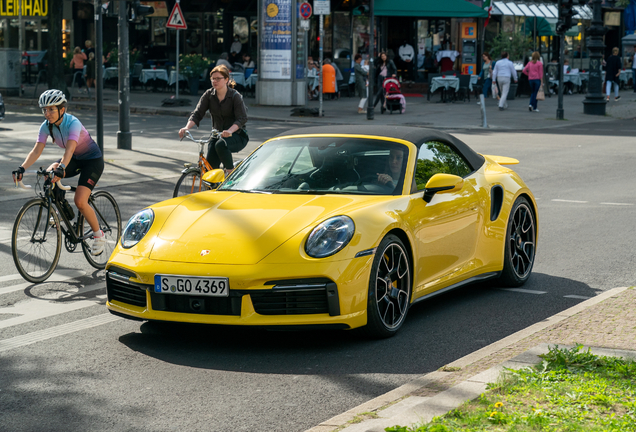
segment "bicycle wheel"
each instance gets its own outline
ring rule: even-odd
[[[200,170],[196,169],[182,174],[177,183],[174,190],[173,197],[182,196],[197,192],[208,190],[210,189],[201,179]]]
[[[94,239],[90,237],[82,241],[82,246],[83,252],[89,264],[95,268],[100,269],[105,268],[107,262],[116,246],[121,234],[121,218],[118,206],[112,195],[105,191],[99,191],[92,194],[89,203],[95,211],[98,221],[101,230],[105,233],[107,240],[104,250],[100,255],[92,255],[91,249]],[[85,233],[92,233],[92,229],[81,213],[78,220],[78,226],[80,227],[79,236],[83,237]]]
[[[40,283],[46,280],[54,271],[59,261],[62,243],[62,233],[58,214],[52,209],[47,221],[47,205],[45,201],[36,198],[23,205],[15,220],[12,232],[12,255],[17,269],[24,279],[33,283]]]

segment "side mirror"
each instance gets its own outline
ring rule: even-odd
[[[457,191],[463,187],[464,179],[458,176],[450,174],[435,174],[430,178],[425,187],[425,190],[423,198],[428,204],[436,193]]]
[[[223,169],[212,169],[214,170],[207,171],[202,177],[203,182],[207,183],[215,190],[221,182],[222,183],[225,179],[225,174]]]

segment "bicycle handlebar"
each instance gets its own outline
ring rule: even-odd
[[[21,187],[20,188],[28,190],[32,189],[32,185],[25,185],[22,180],[17,180],[17,178],[14,178],[15,188]],[[24,172],[30,172],[35,173],[39,175],[45,175],[49,176],[54,175],[54,171],[48,171],[42,170],[30,170]],[[65,191],[71,190],[72,186],[68,186],[61,184],[61,179],[57,182],[52,184],[52,188],[54,188],[56,184],[61,189]]]
[[[190,131],[186,129],[185,133],[184,138],[186,137],[190,140],[196,143],[200,144],[204,144],[208,143],[213,139],[222,138],[222,131],[219,131],[215,129],[212,129],[210,134],[208,138],[204,139],[194,139]],[[180,139],[183,140],[183,138]],[[232,135],[231,133],[230,136]]]

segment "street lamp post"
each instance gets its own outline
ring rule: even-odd
[[[587,46],[590,52],[590,60],[588,90],[585,100],[583,101],[585,114],[594,115],[605,115],[606,111],[606,101],[602,89],[603,80],[601,67],[604,47],[603,38],[608,29],[603,26],[602,13],[602,6],[603,0],[593,0],[593,18],[590,28],[586,31],[590,35],[587,40]]]

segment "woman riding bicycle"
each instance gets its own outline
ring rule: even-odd
[[[36,143],[20,167],[14,173],[14,180],[21,180],[26,169],[36,162],[41,155],[47,142],[48,136],[61,148],[65,150],[63,157],[48,167],[47,171],[54,171],[53,184],[63,178],[68,178],[80,175],[74,198],[75,205],[84,216],[93,231],[94,242],[91,247],[91,254],[97,256],[103,252],[106,241],[105,233],[99,228],[98,220],[94,210],[88,203],[89,196],[100,178],[104,168],[104,162],[101,150],[81,123],[76,117],[66,113],[66,98],[63,91],[53,89],[43,92],[39,99],[39,105],[46,119],[41,125]]]
[[[183,138],[186,131],[199,124],[209,109],[211,115],[214,128],[222,132],[222,139],[210,142],[206,159],[214,169],[219,168],[222,161],[227,176],[234,168],[232,154],[240,151],[245,148],[249,139],[245,127],[248,118],[241,94],[233,88],[236,84],[230,77],[229,70],[225,66],[221,65],[215,67],[210,74],[212,88],[206,91],[200,99],[196,108],[191,114],[186,126],[179,130],[179,137]]]

